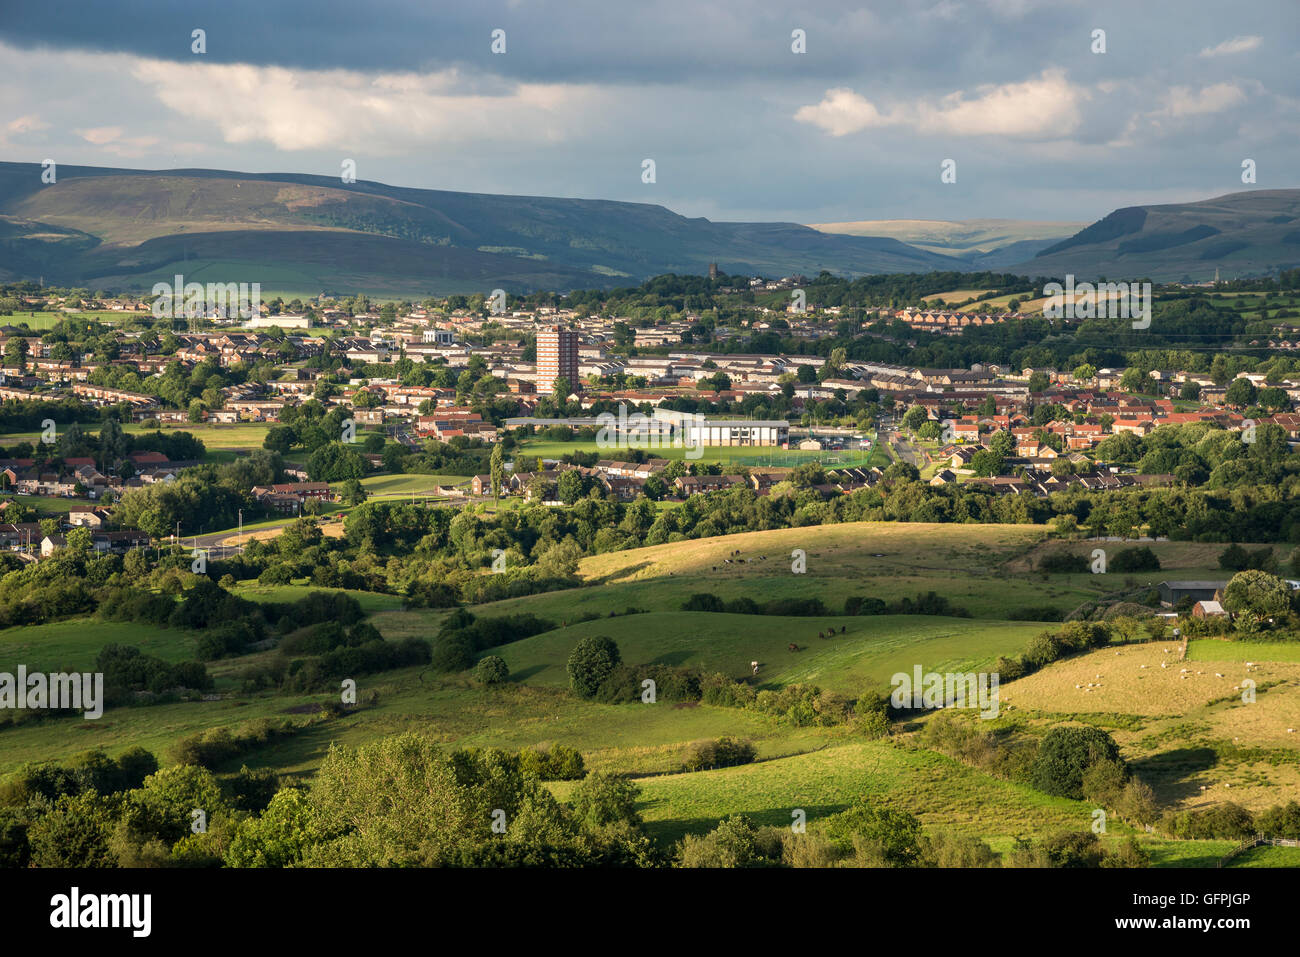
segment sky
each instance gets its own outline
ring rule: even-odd
[[[852,220],[996,218],[1090,222],[1121,206],[1203,199],[1242,189],[1300,187],[1300,2],[1296,0],[904,0],[791,4],[773,0],[453,0],[317,0],[190,2],[167,0],[0,0],[0,160],[155,169],[200,168],[339,175],[350,159],[359,179],[412,187],[646,202],[714,220],[828,222]],[[1242,163],[1254,160],[1256,183],[1242,184]],[[644,182],[645,160],[654,162],[654,182]]]

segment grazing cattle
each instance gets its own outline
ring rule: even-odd
[[[846,629],[846,626],[842,626],[840,630],[841,634],[845,633]]]
[[[819,632],[818,637],[821,639],[825,639],[826,637],[825,633],[823,632]]]
[[[791,642],[788,646],[788,650],[792,652],[796,652],[799,650],[799,646],[795,643]]]

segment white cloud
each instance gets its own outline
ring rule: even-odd
[[[1062,70],[1049,68],[1037,77],[1022,82],[978,87],[973,95],[958,90],[935,101],[921,100],[899,103],[885,112],[850,88],[829,89],[819,103],[801,107],[795,114],[796,121],[812,124],[837,137],[874,127],[891,126],[909,127],[921,133],[964,136],[992,135],[1028,139],[1059,140],[1077,129],[1081,122],[1080,103],[1090,97],[1088,91],[1070,84]]]
[[[521,83],[492,93],[472,88],[453,70],[431,73],[365,74],[347,70],[308,71],[237,64],[186,64],[143,61],[134,66],[133,76],[152,87],[157,99],[179,114],[216,126],[226,143],[238,144],[265,141],[282,150],[362,148],[375,154],[393,154],[416,148],[448,144],[562,137],[587,124],[594,103],[608,97],[592,87],[558,84]]]
[[[75,132],[87,141],[96,145],[105,145],[119,139],[123,132],[121,127],[111,126],[78,130]]]
[[[860,131],[868,128],[890,124],[894,120],[881,114],[873,104],[849,88],[834,88],[827,91],[819,104],[801,106],[794,115],[796,121],[812,124],[837,137]]]
[[[1259,47],[1262,42],[1262,37],[1254,35],[1238,36],[1212,47],[1206,47],[1200,51],[1199,56],[1207,58],[1236,54],[1250,51]]]
[[[6,132],[21,134],[48,129],[50,124],[42,120],[35,114],[18,117],[7,124],[5,128]]]
[[[1241,88],[1231,83],[1219,83],[1204,87],[1197,91],[1185,86],[1172,87],[1163,99],[1163,108],[1155,114],[1176,118],[1220,112],[1245,102],[1246,97]]]

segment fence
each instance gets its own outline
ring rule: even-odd
[[[1221,858],[1217,866],[1222,868],[1232,859],[1246,851],[1262,845],[1293,847],[1300,847],[1300,840],[1276,838],[1271,838],[1260,835],[1256,835],[1244,841]]]

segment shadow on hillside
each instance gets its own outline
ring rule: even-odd
[[[676,666],[684,664],[694,653],[692,650],[675,650],[659,655],[648,663],[654,665]]]
[[[645,830],[651,838],[662,846],[674,843],[687,834],[702,835],[714,829],[721,818],[705,817],[679,818],[645,823]],[[783,807],[755,810],[737,811],[757,826],[771,826],[788,828],[794,819],[792,815],[794,807]],[[819,820],[844,810],[848,807],[848,803],[818,805],[804,804],[798,807],[805,812],[808,823]]]
[[[547,665],[537,665],[511,672],[509,677],[511,681],[521,683],[526,681],[530,678],[546,669]]]
[[[633,565],[620,568],[606,576],[590,579],[585,582],[586,586],[608,584],[612,582],[631,578],[641,571],[656,563],[650,561],[646,561]]]
[[[1217,756],[1211,748],[1199,747],[1177,749],[1130,762],[1130,767],[1135,775],[1156,789],[1164,800],[1179,800],[1200,794],[1199,775],[1217,765]]]

